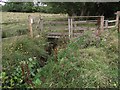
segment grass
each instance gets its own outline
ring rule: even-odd
[[[61,39],[62,42],[58,42],[57,51],[58,51],[57,56],[57,62],[56,60],[56,56],[53,52],[50,56],[47,52],[48,47],[48,43],[45,37],[41,35],[40,36],[39,38],[31,38],[27,35],[25,34],[28,34],[27,23],[27,16],[30,14],[34,16],[39,16],[39,14],[43,16],[48,16],[47,20],[50,20],[49,16],[50,17],[57,17],[62,15],[56,14],[52,14],[30,13],[13,13],[3,12],[2,32],[5,34],[3,39],[2,42],[2,60],[3,70],[1,74],[2,74],[2,80],[3,88],[24,88],[33,87],[32,85],[27,83],[25,80],[26,76],[22,75],[21,63],[27,63],[29,67],[30,72],[30,76],[29,79],[31,79],[33,84],[35,88],[76,88],[110,88],[117,88],[118,86],[118,53],[118,34],[116,30],[117,29],[110,29],[106,31],[98,38],[91,34],[92,32],[89,31],[85,33],[82,37],[76,38],[72,40],[67,42],[63,42],[64,39]],[[15,19],[17,16],[18,20],[18,21]],[[13,18],[12,20],[8,20],[12,18]],[[15,15],[14,16],[14,18],[11,16]]]
[[[2,45],[3,49],[2,47],[2,61],[3,71],[1,72],[5,73],[5,76],[2,77],[5,78],[2,83],[4,88],[19,87],[26,87],[23,85],[26,83],[24,83],[23,79],[24,81],[24,76],[22,74],[23,71],[21,69],[21,62],[28,62],[29,58],[36,58],[37,60],[36,59],[37,66],[34,67],[37,67],[38,65],[39,68],[44,65],[48,56],[47,52],[45,50],[45,46],[47,46],[46,43],[45,39],[43,39],[43,37],[31,39],[31,38],[27,36],[23,36],[21,37],[17,37],[4,39]],[[40,39],[40,41],[37,40]],[[22,84],[23,82],[24,84]]]
[[[28,33],[29,32],[28,27],[28,15],[31,15],[35,20],[35,24],[33,24],[33,31],[37,30],[39,30],[35,27],[38,26],[37,21],[38,23],[39,16],[45,17],[44,18],[45,20],[49,20],[53,19],[53,21],[55,17],[55,21],[57,17],[62,16],[62,17],[67,15],[62,14],[64,15],[56,14],[51,14],[37,13],[19,13],[15,12],[17,13],[7,12],[2,12],[2,36],[3,38],[15,36],[24,35]]]
[[[111,45],[112,40],[109,41],[110,38],[115,37],[113,38],[117,41],[117,36],[114,36],[114,32],[111,33],[113,34],[105,39],[109,42],[104,41],[101,43],[104,45],[101,45],[97,47],[94,45],[88,45],[88,47],[84,48],[82,46],[80,42],[85,42],[80,38],[79,37],[78,42],[74,43],[74,41],[68,44],[66,48],[58,50],[59,51],[58,56],[58,62],[55,62],[53,57],[48,62],[48,64],[41,69],[40,68],[40,72],[38,73],[40,77],[44,77],[45,79],[44,83],[42,83],[37,87],[43,87],[43,88],[47,87],[52,88],[50,87],[59,88],[63,87],[66,88],[68,87],[71,88],[77,87],[82,88],[100,88],[98,87],[105,88],[116,88],[118,85],[118,53],[118,49],[116,48],[117,46],[117,42],[113,44],[115,45]],[[112,51],[113,46],[115,46],[114,49],[114,51]],[[89,41],[89,37],[85,37],[88,39]],[[107,57],[110,55],[112,57]],[[105,44],[103,44],[103,42],[105,42]],[[96,44],[96,42],[93,43]],[[114,38],[116,37],[116,39]],[[104,39],[103,37],[102,39]],[[83,45],[85,45],[84,43]],[[40,80],[42,80],[41,78]]]

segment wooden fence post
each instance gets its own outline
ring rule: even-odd
[[[118,26],[119,20],[119,16],[117,12],[116,14],[116,26]]]
[[[31,15],[28,16],[29,24],[29,32],[31,37],[33,38],[33,32],[32,28],[33,18],[32,20]]]
[[[118,25],[117,23],[118,27],[118,34],[120,31],[120,21],[118,17]]]
[[[77,24],[78,23],[74,22],[74,30],[76,30]]]
[[[100,25],[101,21],[99,20],[102,18],[98,17],[97,22],[97,27],[96,36],[99,36],[100,34]]]
[[[73,36],[73,18],[71,18],[71,39]]]
[[[40,17],[40,31],[43,31],[43,20],[41,16]]]
[[[115,25],[117,28],[119,34],[120,31],[120,19],[119,21],[120,15],[120,11],[118,11],[114,14],[116,14],[116,25]]]
[[[100,29],[102,33],[104,30],[104,16],[101,16],[100,21]]]
[[[105,28],[108,28],[108,20],[106,20],[105,23]]]
[[[71,36],[71,32],[70,34],[71,30],[71,26],[70,22],[71,24],[70,20],[71,21],[70,17],[68,17],[68,24],[69,36],[69,40]]]

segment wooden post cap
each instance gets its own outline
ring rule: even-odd
[[[118,11],[114,14],[119,15],[120,15],[120,11]]]

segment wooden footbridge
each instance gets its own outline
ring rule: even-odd
[[[103,31],[110,28],[116,27],[118,26],[119,16],[120,15],[116,15],[116,20],[104,20],[104,16],[81,16],[65,17],[53,17],[48,19],[45,17],[40,17],[36,19],[33,17],[29,16],[29,28],[31,37],[33,37],[33,26],[36,25],[34,28],[38,29],[38,31],[46,33],[46,36],[49,38],[57,38],[66,37],[71,38],[81,36],[83,32],[90,30],[91,31],[96,32],[94,33],[98,34]],[[111,23],[113,24],[110,24]]]

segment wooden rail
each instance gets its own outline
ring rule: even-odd
[[[117,20],[108,20],[108,24],[109,23],[117,22]]]
[[[105,24],[104,28],[107,29],[117,27],[117,23],[116,25],[117,20],[104,20]],[[109,23],[114,23],[114,25],[110,25],[109,27]]]
[[[72,18],[98,18],[102,16],[71,16],[73,17],[69,17]]]

